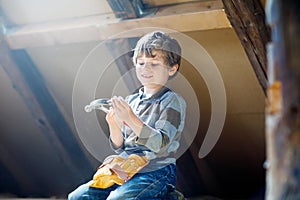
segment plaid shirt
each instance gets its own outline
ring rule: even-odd
[[[127,103],[131,106],[134,112],[144,123],[141,133],[139,137],[128,127],[124,125],[122,128],[122,132],[124,139],[124,143],[120,148],[116,148],[111,144],[116,153],[121,154],[125,152],[127,154],[133,153],[142,154],[146,154],[151,160],[157,164],[175,163],[176,160],[169,155],[178,149],[181,136],[184,126],[186,107],[186,103],[182,97],[164,86],[160,91],[148,98],[144,96],[143,88],[141,88],[137,94],[129,95],[126,99]]]

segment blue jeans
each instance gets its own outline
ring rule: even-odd
[[[139,173],[135,175],[132,179],[120,186],[116,184],[110,187],[105,189],[95,188],[89,187],[89,182],[78,187],[78,188],[68,195],[68,200],[131,200],[163,200],[165,195],[169,192],[175,190],[176,180],[176,168],[175,164],[171,164],[155,171],[143,173]]]

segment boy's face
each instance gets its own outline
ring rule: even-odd
[[[146,57],[146,55],[144,54],[140,54],[142,55],[137,57],[136,67],[136,71],[137,77],[144,87],[145,88],[145,92],[151,93],[153,94],[163,87],[167,82],[170,76],[174,75],[176,72],[178,67],[176,65],[172,67],[167,65],[164,59],[161,54],[161,52],[157,51],[154,50],[152,53],[153,57]]]

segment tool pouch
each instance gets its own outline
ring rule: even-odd
[[[93,177],[93,179],[91,182],[90,187],[99,188],[107,188],[115,184],[121,185],[128,181],[129,180],[149,163],[149,159],[145,156],[140,156],[135,154],[131,154],[126,158],[124,158],[118,155],[111,155],[106,158],[103,163],[97,170]]]

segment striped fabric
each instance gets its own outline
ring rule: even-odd
[[[124,143],[122,147],[114,150],[118,153],[126,152],[126,154],[135,153],[142,153],[147,155],[152,160],[152,164],[155,165],[159,164],[164,165],[170,163],[175,163],[175,159],[170,156],[171,153],[176,151],[179,147],[179,142],[181,137],[181,133],[184,127],[185,114],[186,110],[186,103],[182,97],[164,86],[159,92],[148,98],[144,96],[143,88],[140,89],[138,93],[128,96],[126,100],[132,108],[135,113],[145,123],[139,138],[131,129],[126,126],[123,126],[122,131],[124,138]]]

